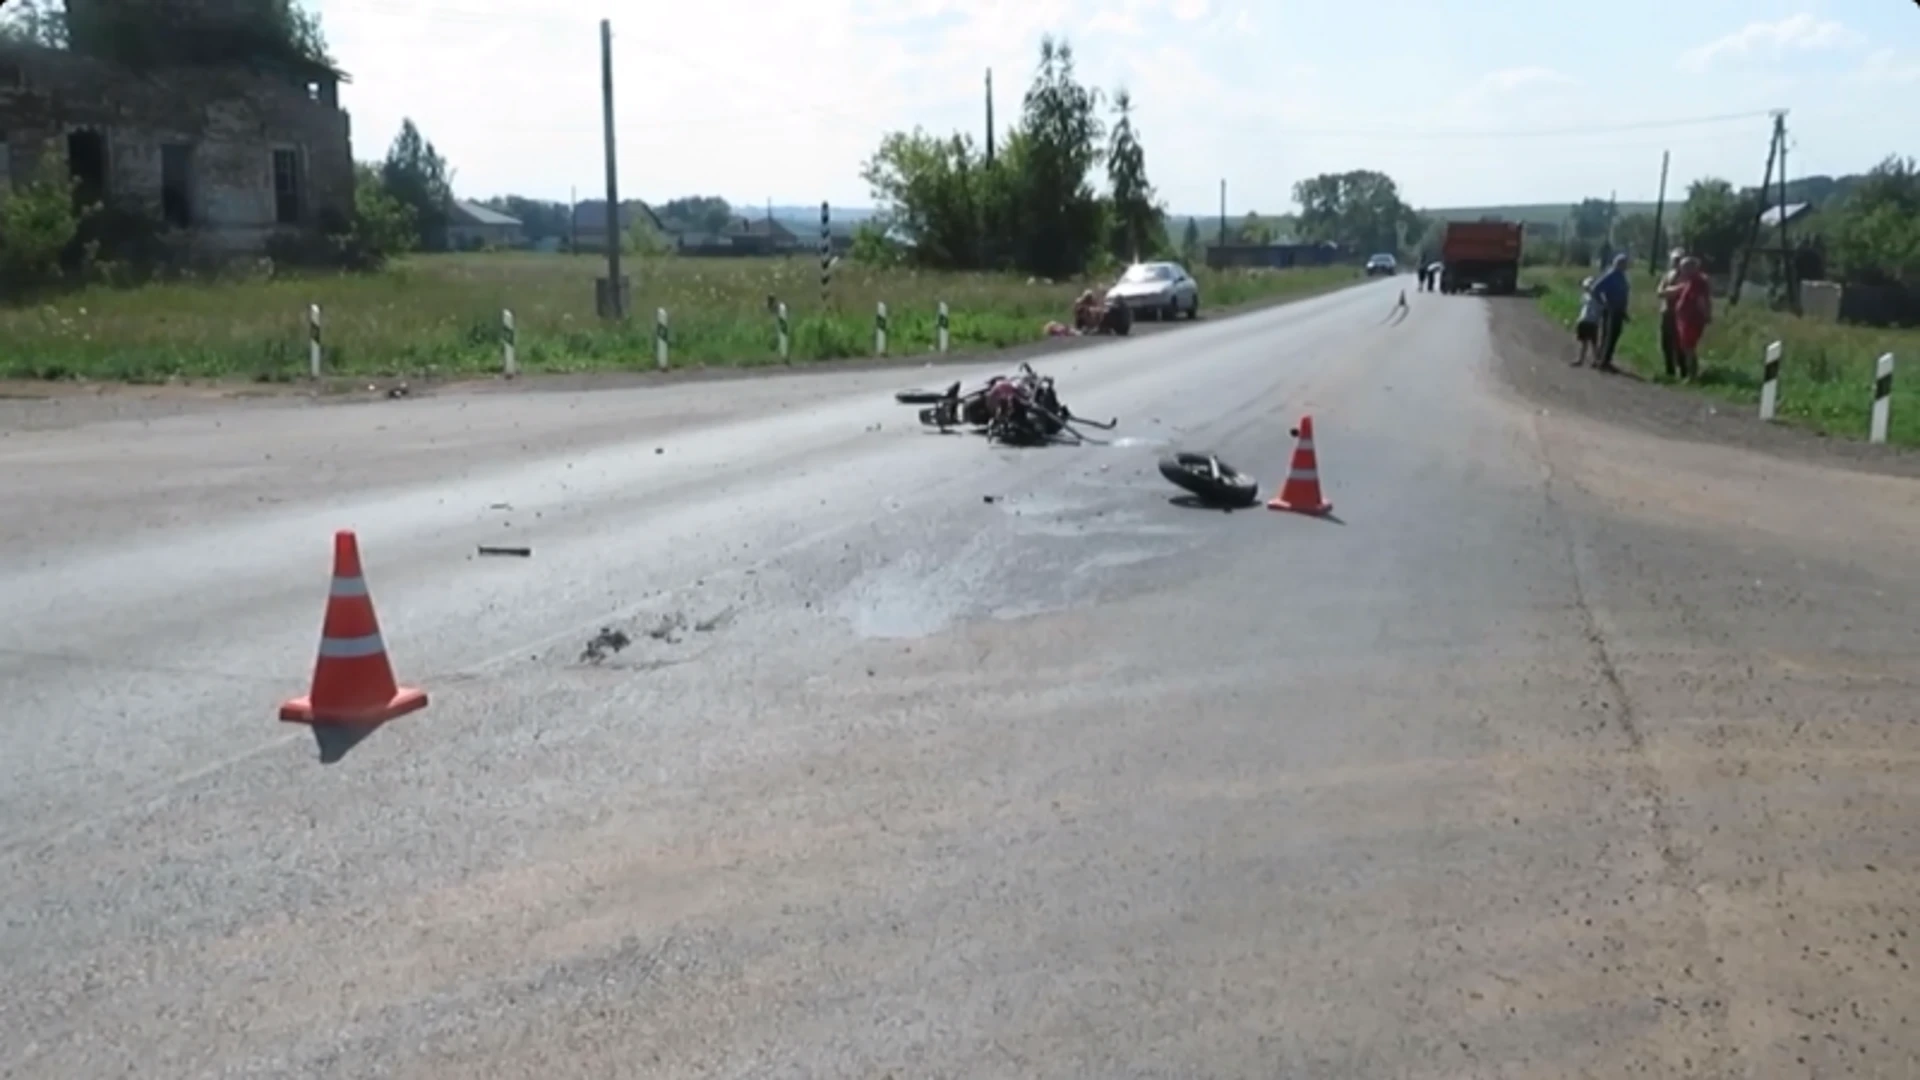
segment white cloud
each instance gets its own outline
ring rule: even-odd
[[[1678,108],[1661,76],[1672,57],[1643,58],[1543,9],[1516,9],[1514,31],[1541,42],[1551,67],[1514,62],[1500,71],[1458,71],[1454,55],[1432,49],[1431,28],[1390,23],[1356,0],[1209,0],[1063,0],[705,0],[693,6],[614,0],[586,11],[541,0],[314,0],[352,84],[344,88],[359,157],[379,157],[404,117],[414,118],[454,166],[459,194],[595,195],[602,189],[597,18],[613,21],[621,191],[650,199],[705,192],[747,202],[864,204],[869,194],[857,174],[884,132],[919,126],[933,132],[982,132],[982,74],[992,68],[1001,130],[1016,120],[1042,34],[1064,34],[1075,44],[1080,79],[1103,90],[1131,89],[1154,183],[1179,211],[1211,209],[1224,175],[1234,212],[1284,209],[1293,182],[1317,172],[1376,167],[1397,178],[1413,200],[1436,205],[1566,199],[1608,188],[1651,194],[1662,150],[1673,144],[1676,178],[1749,171],[1765,122],[1692,132],[1514,139],[1434,134],[1556,129],[1664,118]],[[1809,148],[1795,157],[1806,169],[1851,172],[1885,154],[1885,132],[1914,126],[1913,49],[1869,59],[1863,47],[1836,73],[1784,92],[1764,83],[1765,69],[1721,76],[1692,112],[1729,112],[1789,103]],[[1742,48],[1755,54],[1793,42],[1843,39],[1805,19],[1783,34],[1748,35]],[[1624,0],[1623,18],[1641,25],[1672,0]],[[1617,77],[1600,117],[1588,95]]]
[[[1881,49],[1870,54],[1856,75],[1860,80],[1871,84],[1903,86],[1920,83],[1920,60],[1904,59],[1893,49]]]
[[[1801,13],[1772,22],[1753,22],[1727,35],[1685,52],[1679,59],[1680,69],[1696,73],[1704,72],[1721,60],[1756,55],[1778,55],[1790,52],[1811,52],[1853,47],[1865,43],[1862,36],[1840,23]]]
[[[1456,93],[1442,100],[1432,120],[1438,129],[1509,128],[1563,116],[1566,101],[1581,85],[1580,81],[1562,71],[1540,66],[1522,66],[1489,72]]]

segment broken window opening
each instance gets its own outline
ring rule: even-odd
[[[192,147],[184,144],[166,144],[161,147],[161,195],[163,220],[169,225],[178,228],[189,228],[192,224]]]
[[[299,151],[292,149],[277,149],[272,152],[272,164],[276,220],[278,224],[287,225],[299,224],[303,217],[303,194],[301,181]]]
[[[67,141],[69,175],[74,182],[74,205],[78,209],[105,203],[108,192],[107,148],[104,134],[98,130],[82,129],[70,132]]]

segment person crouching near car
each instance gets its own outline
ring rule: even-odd
[[[1588,275],[1581,283],[1582,301],[1575,327],[1577,351],[1573,366],[1581,367],[1590,359],[1596,359],[1603,305],[1593,292],[1594,278]]]
[[[1097,333],[1100,328],[1103,306],[1092,290],[1085,290],[1076,300],[1074,306],[1074,326],[1076,331],[1082,334]]]

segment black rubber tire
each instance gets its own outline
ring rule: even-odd
[[[897,392],[895,396],[896,402],[905,405],[929,405],[936,404],[945,399],[946,392],[921,389],[909,389]]]
[[[1159,471],[1168,481],[1210,504],[1231,507],[1253,506],[1258,500],[1258,485],[1255,479],[1239,472],[1223,461],[1218,462],[1221,475],[1218,480],[1210,475],[1210,463],[1215,460],[1211,455],[1185,452],[1166,455],[1159,460]]]

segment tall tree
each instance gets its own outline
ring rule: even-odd
[[[1574,238],[1592,243],[1606,239],[1613,223],[1614,205],[1609,199],[1587,198],[1571,208],[1571,216]]]
[[[1104,127],[1098,115],[1100,93],[1078,82],[1071,44],[1043,37],[1037,76],[1024,96],[1021,129],[1028,142],[1022,204],[1027,267],[1038,273],[1057,278],[1077,274],[1085,268],[1100,239],[1101,207],[1090,182],[1090,173],[1102,162]]]
[[[1395,182],[1387,175],[1373,170],[1355,170],[1338,174],[1323,174],[1297,182],[1294,189],[1295,200],[1302,207],[1296,224],[1303,238],[1318,241],[1332,241],[1351,251],[1392,252],[1401,250],[1403,238],[1421,225],[1418,215],[1400,199]]]
[[[12,42],[50,48],[65,48],[68,43],[67,19],[65,11],[59,0],[10,0],[0,12],[0,42]]]
[[[1115,223],[1115,256],[1132,261],[1147,257],[1164,247],[1164,228],[1161,209],[1155,203],[1153,189],[1146,175],[1145,155],[1132,120],[1132,102],[1130,94],[1123,88],[1114,97],[1115,120],[1107,153],[1107,170],[1112,193]]]
[[[669,200],[657,208],[658,216],[669,227],[716,233],[723,231],[735,216],[735,210],[727,200],[718,196],[687,196]]]
[[[1827,224],[1827,247],[1835,268],[1844,280],[1870,285],[1895,283],[1920,288],[1920,167],[1913,159],[1890,156],[1859,180],[1831,211]]]
[[[1079,273],[1108,242],[1106,206],[1092,187],[1092,172],[1103,161],[1105,129],[1098,116],[1099,95],[1075,81],[1071,50],[1047,40],[1035,79],[1025,98],[1022,121],[997,139],[991,163],[967,134],[940,137],[919,129],[889,133],[861,170],[890,226],[913,242],[909,257],[922,266],[969,269],[1010,264],[1029,273],[1058,278]]]
[[[388,194],[410,209],[420,245],[424,250],[441,251],[447,247],[453,197],[451,188],[452,174],[445,160],[409,117],[394,140],[380,169],[380,177]]]
[[[1730,182],[1717,178],[1703,178],[1689,185],[1679,231],[1682,246],[1701,258],[1708,269],[1718,272],[1733,271],[1738,250],[1746,243],[1754,218],[1760,208],[1755,197],[1738,194]]]
[[[1190,262],[1198,259],[1202,254],[1202,242],[1197,218],[1188,217],[1182,247],[1183,256]]]

